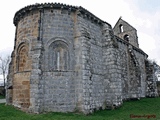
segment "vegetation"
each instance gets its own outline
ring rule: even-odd
[[[10,61],[10,56],[8,55],[4,57],[1,57],[0,55],[0,75],[2,75],[3,76],[4,86],[5,87],[6,80],[8,72],[8,69]]]
[[[0,95],[0,99],[4,99],[6,97],[4,95]]]
[[[124,102],[123,106],[115,110],[106,110],[98,111],[93,114],[89,115],[86,116],[82,114],[70,113],[53,113],[39,114],[31,114],[23,112],[11,106],[7,106],[4,104],[0,104],[0,119],[3,120],[132,120],[130,119],[137,120],[145,120],[149,119],[154,120],[160,119],[160,98],[145,98],[140,100],[134,101]]]

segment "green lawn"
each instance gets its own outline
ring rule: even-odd
[[[149,120],[160,120],[160,98],[145,98],[138,101],[134,101],[124,102],[123,106],[115,110],[106,110],[98,111],[91,115],[86,116],[81,114],[69,113],[56,113],[38,114],[40,115],[35,114],[31,114],[25,113],[19,110],[18,110],[11,106],[7,106],[4,104],[0,104],[0,120]],[[138,118],[132,118],[136,116],[139,115]],[[157,117],[155,118],[146,118],[148,117]]]

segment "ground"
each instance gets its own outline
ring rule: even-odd
[[[145,120],[147,119],[156,120],[160,119],[160,97],[156,98],[146,98],[139,100],[127,102],[124,102],[124,105],[121,107],[117,109],[113,110],[104,110],[98,111],[93,114],[89,115],[86,116],[82,114],[70,113],[53,113],[55,112],[44,114],[38,114],[40,115],[34,114],[30,114],[26,113],[14,108],[14,107],[3,104],[0,104],[0,109],[1,113],[0,115],[0,119],[7,120],[14,120],[12,119],[19,120],[42,120],[40,119],[47,120],[133,120]]]

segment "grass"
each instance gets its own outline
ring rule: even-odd
[[[31,114],[23,112],[11,106],[7,106],[4,104],[0,104],[0,120],[148,120],[146,119],[155,120],[160,120],[160,98],[145,98],[138,101],[134,101],[124,102],[123,106],[115,110],[106,110],[98,111],[93,114],[86,116],[82,114],[68,113],[56,113],[38,114]],[[137,118],[133,118],[135,114],[140,116]],[[146,118],[150,116],[151,117],[157,117],[155,118]],[[150,115],[155,115],[153,116]]]

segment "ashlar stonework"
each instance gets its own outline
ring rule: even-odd
[[[94,112],[95,110],[112,108],[121,106],[124,100],[133,99],[139,99],[145,97],[157,97],[157,92],[156,83],[154,75],[153,67],[147,60],[148,55],[143,51],[139,47],[137,33],[136,29],[120,18],[113,29],[110,24],[100,19],[82,7],[77,7],[56,3],[46,3],[44,4],[36,4],[25,7],[16,12],[14,19],[14,24],[16,27],[14,49],[12,53],[12,59],[10,64],[6,90],[7,92],[7,103],[26,111],[34,113],[40,113],[53,111],[56,112],[71,112],[78,111],[87,114]]]

